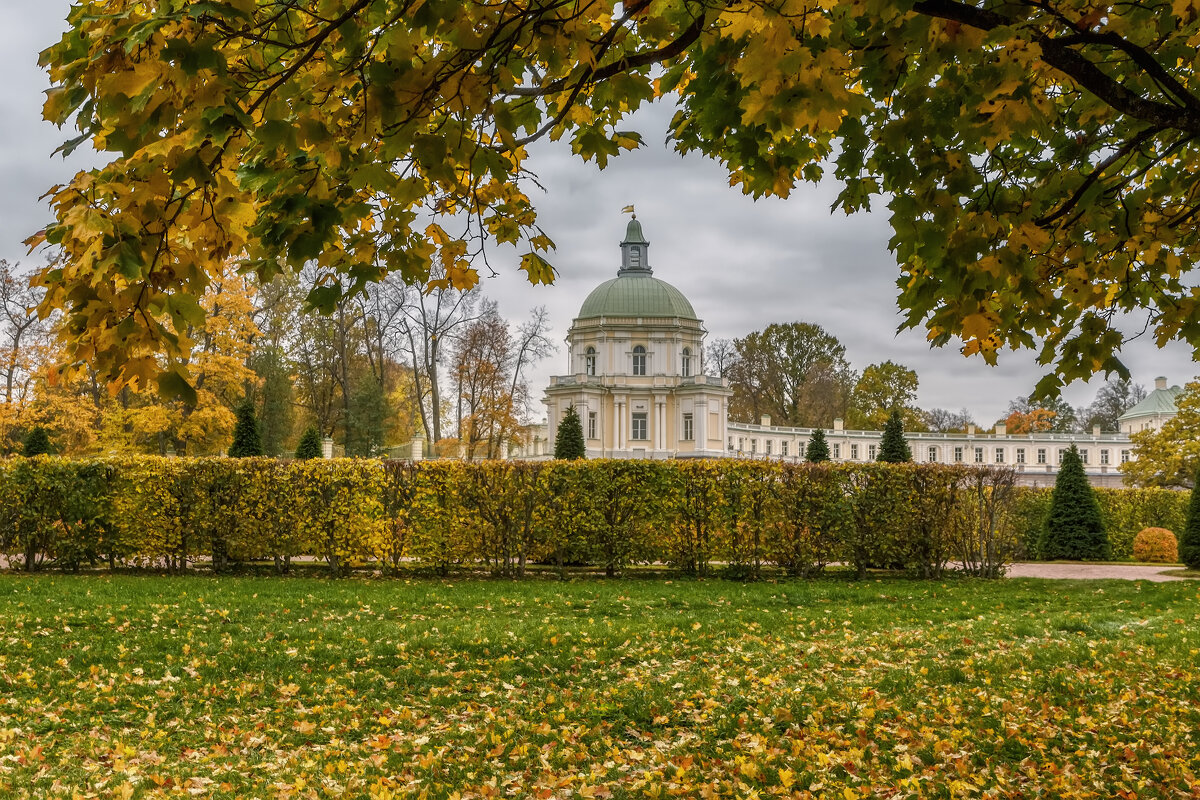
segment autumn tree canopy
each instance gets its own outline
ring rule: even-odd
[[[879,199],[889,206],[904,326],[924,326],[935,345],[961,340],[963,351],[993,362],[1002,348],[1035,348],[1049,372],[1038,391],[1103,370],[1122,375],[1120,313],[1137,312],[1160,343],[1176,338],[1200,347],[1200,299],[1191,270],[1200,250],[1196,181],[1200,104],[1194,73],[1200,18],[1192,2],[1104,4],[1086,0],[633,0],[623,5],[587,0],[500,3],[478,0],[185,0],[87,0],[72,7],[66,33],[41,59],[53,82],[44,110],[48,120],[77,129],[66,150],[86,141],[112,161],[50,191],[55,219],[30,242],[62,248],[65,259],[42,273],[45,307],[65,310],[73,360],[90,362],[109,379],[188,393],[184,353],[205,321],[201,298],[214,266],[233,256],[264,278],[314,261],[327,277],[308,297],[321,310],[389,273],[423,284],[435,260],[445,266],[441,283],[473,285],[486,242],[515,243],[530,281],[551,282],[550,241],[525,190],[533,181],[526,145],[539,138],[565,139],[580,158],[600,164],[642,142],[623,122],[640,105],[666,96],[678,106],[668,136],[676,150],[702,152],[727,166],[731,182],[749,194],[787,196],[800,180],[816,181],[830,171],[843,187],[836,206],[852,213]]]

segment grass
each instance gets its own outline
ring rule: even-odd
[[[1179,577],[1183,577],[1200,578],[1200,570],[1185,568],[1179,568],[1177,569],[1170,569],[1164,570],[1161,574]]]
[[[1073,796],[1180,797],[1200,790],[1200,585],[1112,581],[823,581],[749,584],[709,581],[457,582],[5,575],[0,584],[0,797],[521,797],[809,796],[864,797]]]

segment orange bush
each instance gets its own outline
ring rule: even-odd
[[[1135,560],[1142,561],[1164,563],[1176,563],[1178,559],[1178,545],[1176,536],[1168,529],[1156,527],[1148,527],[1141,530],[1135,537],[1133,545],[1133,556]]]

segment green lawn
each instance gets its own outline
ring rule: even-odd
[[[1200,786],[1200,583],[995,581],[825,581],[751,584],[650,580],[554,582],[325,581],[305,579],[19,576],[0,577],[0,797],[608,797],[869,797],[1195,796]]]

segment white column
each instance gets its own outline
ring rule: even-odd
[[[623,451],[625,448],[625,404],[624,399],[617,399],[615,402],[616,430],[615,444],[618,451]]]
[[[694,429],[693,434],[696,442],[695,446],[697,450],[708,450],[707,428],[708,408],[707,400],[698,398],[694,405],[693,417],[694,421]]]

